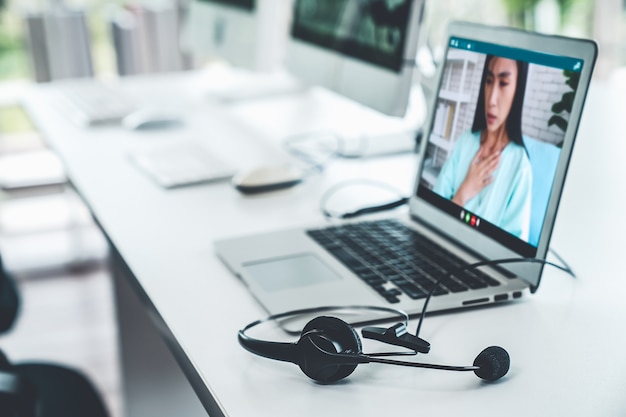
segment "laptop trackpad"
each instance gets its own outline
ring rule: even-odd
[[[264,290],[270,292],[312,285],[341,279],[341,276],[331,269],[313,254],[309,253],[280,258],[249,263],[243,265],[248,277],[261,287]]]

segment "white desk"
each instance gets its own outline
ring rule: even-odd
[[[81,130],[69,123],[50,106],[48,87],[36,86],[25,98],[26,107],[40,130],[65,163],[68,174],[110,240],[113,251],[129,416],[161,416],[205,414],[186,387],[191,386],[210,415],[239,417],[279,415],[300,416],[458,415],[503,416],[617,416],[626,412],[625,302],[621,291],[626,289],[623,270],[626,194],[622,183],[626,175],[626,140],[622,137],[626,93],[594,84],[588,100],[553,237],[553,246],[579,274],[577,280],[547,267],[538,293],[522,301],[497,307],[428,317],[421,334],[433,344],[426,361],[450,364],[470,364],[479,351],[491,344],[501,345],[511,353],[512,366],[509,374],[498,384],[483,384],[474,375],[363,364],[344,382],[332,386],[317,385],[304,376],[296,366],[255,357],[239,347],[235,333],[245,324],[266,315],[241,284],[214,255],[212,241],[216,238],[322,221],[317,202],[324,191],[341,179],[367,176],[387,181],[409,192],[415,160],[409,156],[332,163],[324,175],[313,178],[297,188],[255,197],[241,196],[227,182],[168,191],[160,189],[128,162],[128,151],[154,142],[179,140],[181,136],[206,134],[208,140],[223,142],[226,149],[241,149],[244,158],[270,158],[265,146],[233,133],[231,116],[243,120],[247,111],[268,107],[258,102],[221,109],[201,99],[188,76],[172,80],[139,79],[128,81],[133,87],[158,85],[153,94],[169,94],[190,108],[190,121],[185,129],[149,135],[114,129]],[[254,136],[267,137],[277,119],[268,121],[263,131],[257,116],[252,123],[242,125]],[[183,370],[190,383],[183,384],[179,369]]]

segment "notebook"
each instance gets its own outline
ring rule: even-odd
[[[374,305],[399,308],[411,314],[420,313],[425,297],[438,278],[461,265],[484,260],[523,257],[545,259],[574,142],[597,53],[594,41],[552,36],[462,22],[453,22],[447,27],[447,44],[420,149],[420,161],[414,191],[409,202],[409,215],[377,220],[347,221],[337,226],[324,225],[227,238],[215,242],[216,252],[234,274],[243,280],[255,298],[271,313],[320,306]],[[438,285],[428,307],[428,312],[487,305],[519,298],[537,291],[543,269],[542,263],[514,263],[495,268],[472,269],[445,279]]]

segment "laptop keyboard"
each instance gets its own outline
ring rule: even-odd
[[[399,303],[402,293],[415,300],[425,298],[437,280],[449,272],[468,263],[452,254],[422,234],[395,220],[379,220],[347,224],[319,229],[310,230],[306,233],[332,254],[347,267],[375,290],[390,303]],[[460,292],[500,285],[498,281],[477,269],[470,269],[443,279],[433,292],[434,296]]]

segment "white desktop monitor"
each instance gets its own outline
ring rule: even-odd
[[[291,9],[291,0],[193,0],[189,7],[186,24],[184,42],[186,49],[200,59],[221,59],[234,66],[261,72],[269,72],[279,69],[283,63],[286,40],[289,26],[289,13]]]
[[[320,85],[388,115],[403,116],[407,110],[418,43],[418,36],[425,0],[295,0],[290,37],[287,43],[286,67],[295,76],[306,83]]]

